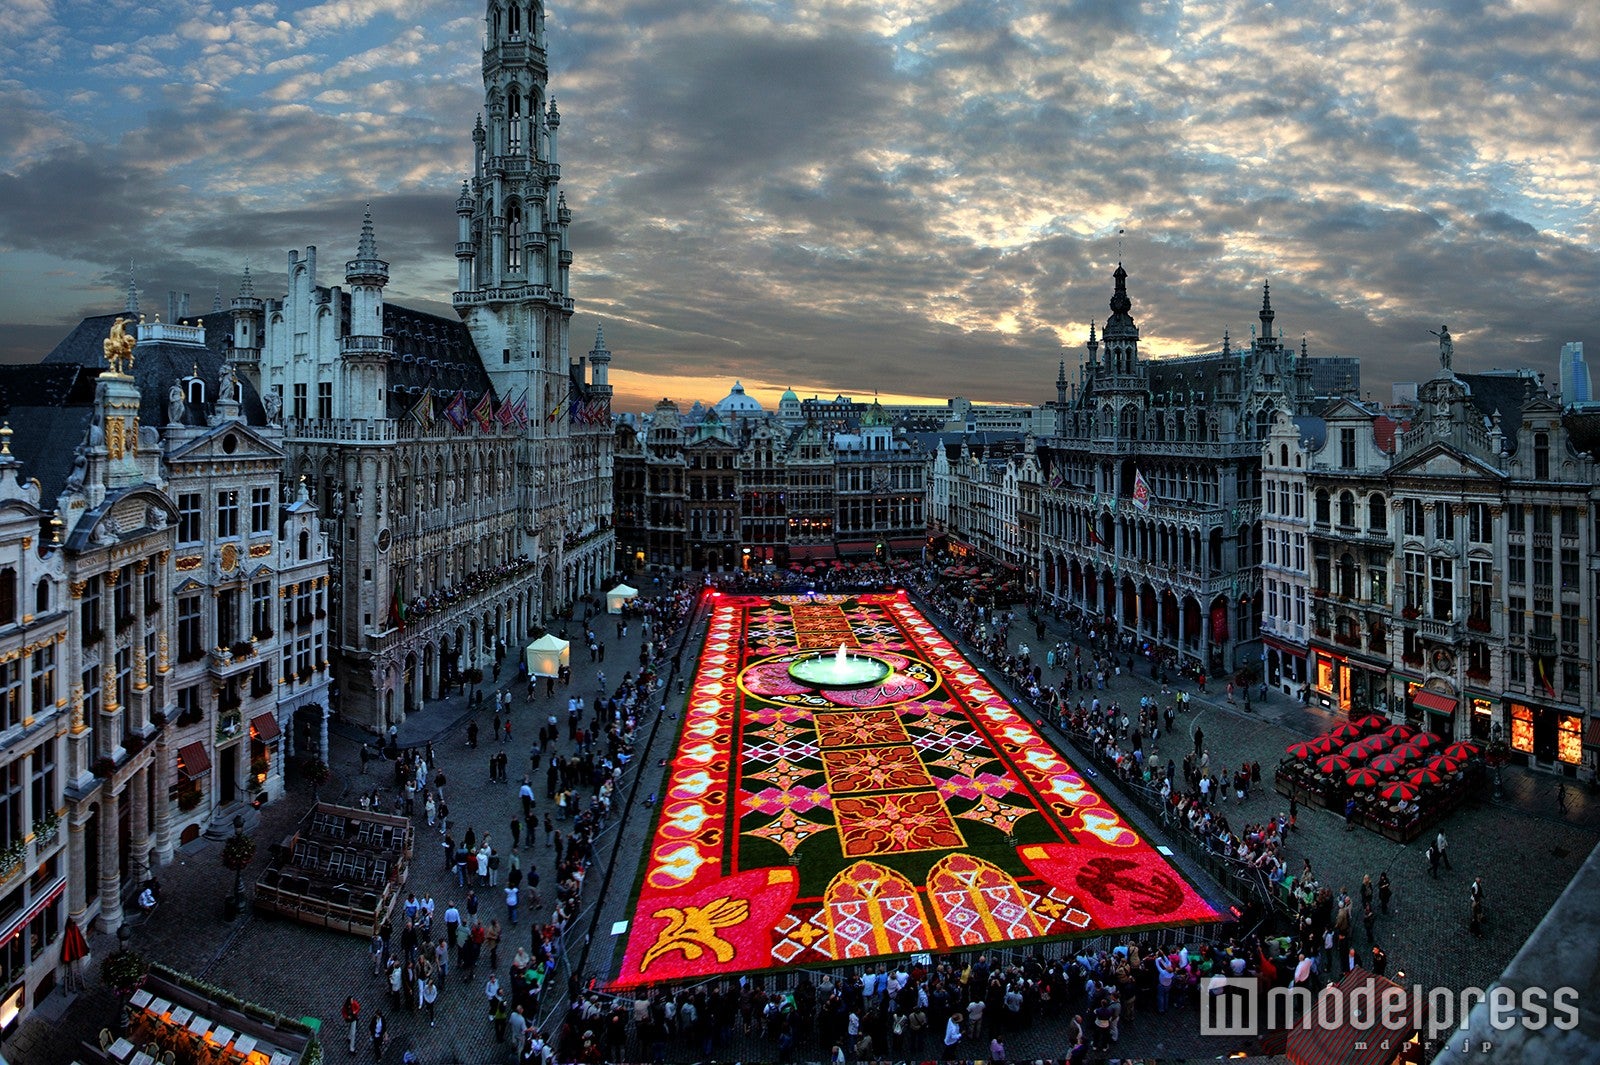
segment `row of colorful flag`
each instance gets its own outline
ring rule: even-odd
[[[569,390],[547,417],[547,422],[555,422],[565,415],[573,425],[591,425],[608,423],[610,418],[609,400],[606,396],[586,397]]]
[[[490,431],[494,425],[524,427],[528,425],[526,389],[519,398],[506,397],[496,408],[492,392],[485,392],[476,404],[470,404],[465,391],[457,391],[440,413],[457,431],[462,431],[475,422],[484,433]],[[435,423],[435,401],[444,402],[444,393],[435,395],[429,387],[409,411],[409,416],[424,428],[431,429]]]

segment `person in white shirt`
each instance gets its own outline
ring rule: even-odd
[[[153,889],[147,885],[143,890],[138,897],[138,905],[141,910],[147,914],[153,911],[157,904],[157,901]]]
[[[944,1040],[947,1056],[952,1053],[954,1048],[959,1042],[962,1036],[962,1014],[958,1012],[953,1014],[947,1022]]]

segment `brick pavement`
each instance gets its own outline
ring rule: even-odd
[[[1305,810],[1291,852],[1292,868],[1307,854],[1322,877],[1355,890],[1362,872],[1387,869],[1395,886],[1395,913],[1378,925],[1378,938],[1390,955],[1390,970],[1426,984],[1484,985],[1501,971],[1600,838],[1600,800],[1569,786],[1569,814],[1555,816],[1554,780],[1508,768],[1504,800],[1469,803],[1445,822],[1455,869],[1433,881],[1423,857],[1425,839],[1403,847],[1364,830],[1345,833],[1340,819],[1324,810]],[[369,1010],[388,1003],[361,940],[280,920],[250,917],[225,923],[220,910],[231,881],[218,860],[219,844],[195,844],[160,873],[168,899],[155,917],[132,934],[135,948],[276,1010],[320,1018],[332,1061],[347,1059],[336,1014],[345,994],[356,994]],[[517,805],[515,784],[488,784],[485,762],[493,744],[468,752],[463,731],[468,712],[460,695],[431,704],[408,720],[399,737],[406,745],[430,740],[450,782],[450,803],[457,825],[473,824],[504,842],[506,821]],[[1276,694],[1252,714],[1197,695],[1194,713],[1177,720],[1182,736],[1161,739],[1161,756],[1181,757],[1192,727],[1202,726],[1214,761],[1258,760],[1268,777],[1287,743],[1325,728],[1333,718]],[[486,965],[471,986],[452,979],[443,985],[435,1028],[420,1013],[391,1016],[390,1060],[413,1048],[423,1063],[508,1061],[510,1048],[494,1045],[481,987]],[[68,1065],[77,1039],[91,1036],[111,1015],[110,997],[93,989],[74,1000],[59,1025],[33,1019],[3,1047],[14,1063]],[[622,849],[610,890],[601,901],[597,938],[584,975],[605,978],[619,944],[607,934],[613,921],[624,920],[636,870],[630,864],[649,836],[650,813],[637,807],[598,849],[601,868],[615,839]],[[1123,1056],[1212,1057],[1241,1047],[1199,1037],[1193,1014],[1174,1012],[1130,1025],[1116,1051]],[[359,776],[358,746],[352,731],[336,727],[331,780],[323,797],[352,801],[360,789],[380,780],[392,796],[387,763],[375,764],[369,778]],[[592,695],[596,668],[615,678],[637,665],[638,628],[619,644],[607,618],[600,619],[610,661],[592,666],[583,651],[574,654],[574,691]],[[411,890],[431,891],[440,906],[459,895],[420,816]],[[257,866],[245,878],[251,883],[265,861],[267,845],[286,836],[311,800],[308,785],[291,781],[287,798],[264,809]],[[1061,1016],[1014,1035],[1007,1046],[1013,1060],[1063,1055]],[[669,720],[637,761],[640,795],[656,790],[676,729]],[[1490,920],[1482,941],[1466,934],[1467,886],[1474,874],[1484,875]],[[750,1061],[773,1060],[775,1046],[736,1033],[717,1048],[718,1056]],[[511,780],[537,721],[517,694]],[[1230,820],[1265,818],[1285,805],[1271,790],[1254,794]],[[1147,676],[1115,680],[1110,695],[1126,702],[1157,690]],[[551,896],[552,854],[541,845],[523,856],[537,864]],[[505,918],[498,888],[482,900],[484,915]],[[668,1061],[700,1060],[689,1048],[669,1047]],[[96,961],[116,945],[110,936],[93,938]],[[1125,811],[1133,808],[1103,776],[1099,783]],[[1012,639],[1038,647],[1030,628]],[[517,933],[507,933],[505,956],[521,941]],[[569,950],[575,962],[581,948],[575,935]],[[532,710],[544,713],[542,691]],[[371,1060],[365,1039],[359,1061]],[[630,795],[631,775],[618,795]]]

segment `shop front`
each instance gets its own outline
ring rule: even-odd
[[[1460,712],[1460,697],[1453,687],[1440,678],[1433,678],[1425,686],[1412,683],[1407,684],[1407,722],[1443,738],[1451,740],[1457,738],[1457,718]]]
[[[1546,707],[1530,703],[1507,700],[1506,711],[1510,727],[1510,742],[1513,763],[1549,769],[1559,769],[1569,776],[1574,776],[1583,759],[1583,715],[1569,708]]]
[[[1306,650],[1272,636],[1264,634],[1262,638],[1264,675],[1269,686],[1280,689],[1287,694],[1295,694],[1306,684],[1307,676],[1306,661]]]
[[[1352,655],[1318,648],[1313,651],[1312,660],[1314,664],[1312,682],[1313,698],[1325,708],[1334,709],[1349,716],[1359,716],[1369,713],[1387,715],[1389,707],[1387,680],[1387,663],[1369,662]]]

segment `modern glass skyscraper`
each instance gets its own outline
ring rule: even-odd
[[[1567,406],[1589,405],[1593,400],[1589,372],[1586,365],[1582,341],[1572,341],[1563,345],[1560,355],[1559,370],[1562,401]]]

